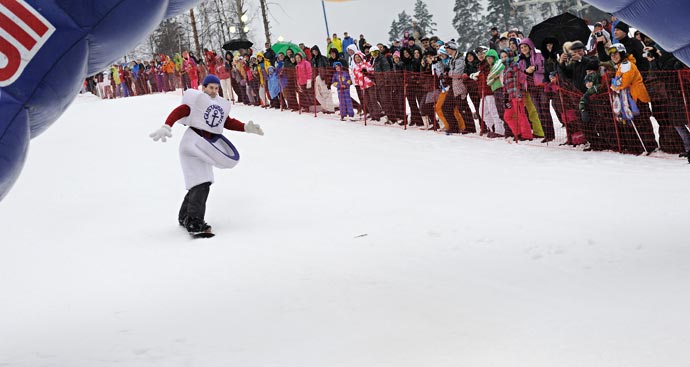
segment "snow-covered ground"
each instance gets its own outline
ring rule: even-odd
[[[0,248],[0,366],[24,367],[179,366],[400,367],[404,366],[613,367],[687,366],[690,359],[690,167],[681,160],[540,148],[488,139],[373,126],[236,105],[232,114],[242,121],[252,119],[264,128],[266,136],[227,132],[243,157],[235,170],[217,170],[206,217],[218,236],[209,240],[191,240],[175,221],[184,191],[176,150],[185,127],[174,126],[172,142],[154,143],[147,137],[179,102],[181,96],[170,94],[104,101],[82,95],[51,129],[33,141],[24,173],[0,206],[3,233]]]

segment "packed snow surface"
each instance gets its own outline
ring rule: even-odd
[[[214,239],[192,240],[177,223],[177,211],[185,193],[177,151],[184,127],[175,125],[171,141],[154,143],[148,136],[180,102],[179,93],[112,100],[81,96],[49,131],[33,140],[24,172],[9,195],[0,204],[0,367],[169,367],[173,366],[388,367],[523,367],[620,367],[686,366],[690,358],[690,167],[681,160],[519,145],[505,141],[345,122],[332,118],[235,105],[231,114],[242,121],[253,120],[264,128],[265,136],[226,131],[241,153],[240,165],[231,170],[216,170],[216,182],[211,187],[206,219],[218,234]]]

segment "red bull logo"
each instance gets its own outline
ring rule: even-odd
[[[54,32],[56,28],[51,24],[38,12],[23,0],[0,0],[0,88],[10,85],[19,78],[25,68]]]

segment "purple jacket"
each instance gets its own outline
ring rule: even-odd
[[[539,53],[537,53],[535,47],[533,43],[529,38],[524,38],[520,43],[520,45],[527,44],[530,48],[530,66],[534,66],[536,68],[532,75],[534,81],[534,85],[543,85],[544,77],[544,72],[545,68],[543,56]],[[520,70],[524,71],[527,69],[527,65],[526,61],[521,58],[525,56],[523,56],[520,52],[521,59],[519,62],[519,66]],[[532,79],[529,76],[528,79]]]

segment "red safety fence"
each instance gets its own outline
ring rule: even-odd
[[[504,138],[527,144],[551,146],[586,146],[586,150],[607,150],[635,154],[649,153],[658,150],[668,153],[684,153],[690,149],[690,135],[688,125],[690,118],[690,70],[646,72],[642,74],[651,103],[630,104],[631,99],[614,92],[610,87],[612,72],[602,76],[597,93],[587,94],[573,84],[563,81],[541,86],[523,84],[519,97],[509,94],[506,87],[491,91],[481,73],[477,80],[470,78],[438,78],[431,74],[405,71],[375,72],[367,74],[374,84],[364,89],[354,85],[340,88],[333,86],[335,69],[331,68],[314,68],[307,84],[299,85],[295,68],[283,68],[276,81],[280,84],[279,93],[271,99],[270,76],[246,78],[233,69],[229,82],[232,100],[246,104],[310,114],[324,118],[335,118],[367,124],[386,125],[459,134],[475,134],[489,138]],[[140,89],[156,91],[156,84]],[[164,85],[166,80],[156,81]]]

